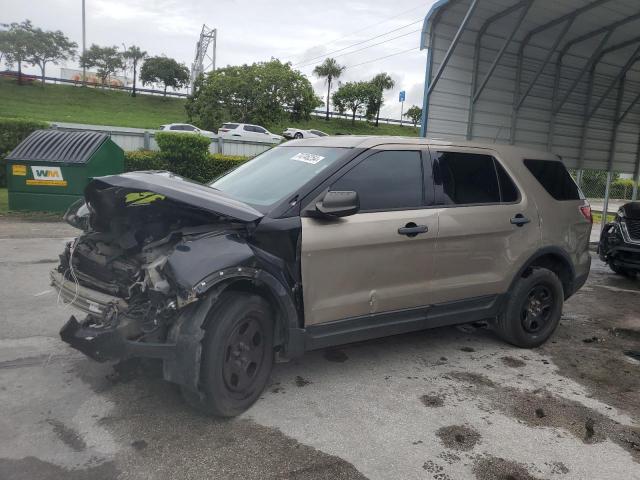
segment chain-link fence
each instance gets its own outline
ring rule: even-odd
[[[638,182],[631,175],[615,172],[610,173],[605,170],[596,170],[584,169],[582,170],[571,170],[572,175],[591,204],[595,224],[601,225],[603,212],[606,208],[607,214],[607,221],[611,220],[619,208],[621,206],[630,201],[638,199]]]

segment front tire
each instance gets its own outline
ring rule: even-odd
[[[528,276],[518,279],[503,312],[498,318],[496,324],[496,332],[504,340],[516,346],[524,348],[533,348],[541,345],[553,334],[561,318],[564,300],[564,293],[562,283],[555,273],[545,268],[534,267]]]
[[[207,322],[205,337],[202,342],[201,383],[201,395],[183,389],[183,395],[189,404],[204,413],[222,417],[233,417],[246,411],[259,397],[267,383],[273,364],[273,317],[268,303],[260,296],[238,292],[225,292],[220,298],[210,313]]]
[[[296,134],[295,132],[294,138],[297,139],[301,139],[303,138],[303,134],[299,132],[297,132]]]

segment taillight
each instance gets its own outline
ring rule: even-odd
[[[585,219],[589,221],[591,223],[593,223],[593,219],[590,205],[587,202],[586,204],[579,207],[581,212]]]
[[[230,130],[226,128],[221,128],[220,127],[219,132],[227,132]]]

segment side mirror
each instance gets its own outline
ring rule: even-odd
[[[360,205],[357,192],[353,191],[328,191],[325,195],[322,201],[316,203],[316,212],[322,216],[329,217],[342,217],[352,215],[359,211]]]

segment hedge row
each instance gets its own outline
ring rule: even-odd
[[[48,128],[50,126],[46,122],[0,117],[0,187],[6,186],[6,168],[5,157],[23,140],[31,133],[36,130]]]
[[[220,175],[246,161],[246,157],[230,156],[209,153],[210,139],[200,135],[161,132],[155,135],[155,139],[160,148],[160,152],[127,152],[125,164],[127,171],[138,170],[168,170],[190,179],[203,183],[209,182]]]
[[[632,195],[634,183],[633,179],[617,179],[611,183],[610,197],[614,199],[623,199],[630,200],[632,199]]]
[[[169,170],[190,179],[203,183],[209,182],[215,178],[245,162],[248,158],[239,156],[231,156],[219,154],[209,154],[202,158],[197,158],[187,162],[175,162],[167,158],[167,154],[160,151],[134,151],[130,152],[125,152],[125,171],[148,170]]]

